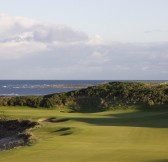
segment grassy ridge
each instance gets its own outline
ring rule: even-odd
[[[83,89],[65,93],[47,95],[45,96],[24,96],[8,98],[9,97],[0,97],[0,105],[5,106],[24,106],[37,107],[54,108],[58,108],[61,112],[66,110],[72,112],[92,112],[103,111],[120,107],[124,107],[126,108],[131,105],[135,105],[149,106],[164,105],[168,103],[168,84],[155,83],[151,83],[127,82],[113,82],[94,86]]]

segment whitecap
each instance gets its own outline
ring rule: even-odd
[[[0,96],[18,96],[20,95],[15,93],[12,93],[8,94],[0,94]]]

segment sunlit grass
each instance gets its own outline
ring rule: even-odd
[[[33,133],[39,140],[31,146],[24,147],[0,153],[0,162],[72,162],[116,162],[120,161],[125,162],[136,162],[140,161],[145,162],[165,161],[168,160],[168,137],[167,139],[168,131],[168,111],[147,111],[127,110],[111,111],[95,113],[64,113],[54,110],[36,109],[21,107],[11,107],[13,108],[5,107],[1,107],[0,110],[4,111],[6,115],[11,116],[14,118],[25,118],[32,119],[37,121],[41,118],[48,119],[52,117],[55,122],[42,122],[41,127],[33,131]],[[60,120],[65,118],[70,120]]]

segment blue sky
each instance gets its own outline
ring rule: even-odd
[[[167,12],[168,0],[31,0],[27,1],[19,0],[0,0],[1,7],[0,8],[0,69],[1,79],[168,79],[167,75],[168,63],[167,65],[168,57],[168,16]]]
[[[113,41],[122,41],[126,42],[131,41],[131,42],[138,41],[168,41],[168,22],[167,24],[168,16],[167,12],[168,0],[31,0],[27,1],[23,0],[1,0],[1,11],[12,15],[29,17],[29,18],[47,21],[51,23],[61,24],[65,24],[70,26],[78,30],[81,30],[89,33],[90,34],[99,34],[104,38]]]

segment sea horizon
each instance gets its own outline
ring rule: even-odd
[[[51,94],[56,93],[66,92],[84,88],[98,84],[101,84],[109,82],[153,82],[167,82],[167,80],[0,80],[0,96],[29,96],[27,95],[34,96],[38,96]]]

